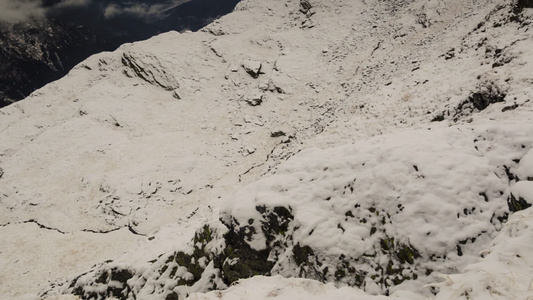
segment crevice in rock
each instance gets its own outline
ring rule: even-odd
[[[67,232],[62,231],[59,229],[50,227],[43,224],[42,224],[36,220],[32,219],[28,220],[23,222],[21,222],[25,224],[28,223],[33,223],[39,226],[39,228],[55,231],[56,231],[62,234],[67,234]]]
[[[121,229],[124,227],[118,227],[116,228],[115,228],[107,230],[100,230],[84,229],[80,231],[85,232],[100,234],[105,234],[120,230]]]
[[[376,51],[381,47],[382,41],[379,41],[377,45],[375,46],[370,55],[371,58],[374,54],[375,52]]]
[[[209,50],[213,52],[217,57],[224,59],[223,55],[218,52],[214,47],[210,46],[209,45]]]
[[[102,230],[84,229],[80,231],[85,232],[99,234],[106,234],[120,230],[127,227],[130,232],[136,235],[145,236],[146,236],[146,234],[139,232],[133,225],[129,224],[127,225],[122,227],[118,227],[111,229],[106,230]]]
[[[289,136],[281,141],[273,147],[269,154],[267,154],[265,161],[261,163],[257,164],[254,165],[247,170],[243,173],[239,175],[239,182],[242,182],[242,177],[252,171],[253,169],[261,167],[265,165],[271,158],[278,146],[290,143],[291,139],[294,139],[294,136],[290,135]],[[287,159],[296,153],[289,152],[284,156],[279,158],[285,158]],[[284,134],[280,135],[276,135],[279,136],[283,136],[287,135],[284,132],[278,131]],[[270,167],[267,171],[267,172],[271,170],[271,168]],[[274,136],[270,135],[272,136],[270,137],[276,137]]]
[[[145,234],[144,234],[138,231],[135,227],[130,224],[127,226],[129,231],[134,234],[136,235],[145,236],[147,235]]]

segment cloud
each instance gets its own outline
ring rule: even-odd
[[[107,18],[112,18],[121,15],[133,15],[141,18],[150,19],[156,17],[161,14],[162,9],[162,5],[157,5],[137,4],[125,6],[121,6],[116,4],[109,4],[106,8],[103,15]]]
[[[28,21],[45,17],[48,13],[61,11],[68,8],[88,6],[92,3],[97,3],[98,0],[62,0],[50,6],[42,6],[42,0],[0,0],[0,22],[7,22],[11,23]],[[155,0],[153,4],[137,3],[141,1],[112,1],[102,12],[106,18],[111,18],[123,15],[131,16],[142,19],[148,22],[166,17],[166,11],[191,0]]]
[[[41,2],[38,0],[0,0],[0,7],[2,8],[0,11],[0,21],[5,22],[13,23],[26,21],[30,19],[36,19],[44,17],[46,10],[41,6]]]
[[[152,4],[138,3],[132,4],[132,3],[120,5],[116,4],[111,4],[107,6],[104,12],[104,16],[107,18],[111,18],[116,17],[122,15],[128,15],[133,16],[144,19],[146,21],[154,20],[158,20],[166,17],[166,11],[179,5],[187,2],[191,0],[175,0],[162,4]]]
[[[49,11],[54,10],[58,10],[66,8],[84,6],[90,4],[93,0],[64,0],[57,3],[52,6],[44,7],[41,0],[0,0],[0,22],[6,22],[11,23],[24,22],[37,19],[44,18]]]
[[[64,0],[59,3],[53,6],[53,8],[59,9],[63,8],[81,6],[85,6],[89,5],[92,1],[93,0]]]

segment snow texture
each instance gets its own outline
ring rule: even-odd
[[[145,41],[124,45],[115,52],[98,54],[81,63],[64,78],[42,88],[24,100],[0,109],[0,299],[40,299],[36,294],[53,299],[75,299],[74,292],[83,298],[160,299],[262,298],[453,299],[527,299],[531,294],[533,259],[531,229],[533,194],[533,127],[532,116],[533,10],[529,1],[434,1],[308,1],[242,0],[233,12],[196,33],[168,32]],[[246,275],[235,270],[246,267],[244,256],[265,258]],[[239,246],[247,249],[244,254],[230,253]],[[255,275],[281,275],[238,279]]]

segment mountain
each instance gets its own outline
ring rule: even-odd
[[[147,39],[154,35],[172,30],[182,31],[187,30],[196,31],[221,15],[229,13],[239,1],[233,0],[216,1],[212,0],[194,0],[175,5],[168,1],[132,1],[128,2],[107,0],[89,2],[85,5],[68,6],[62,1],[44,1],[43,8],[48,12],[41,18],[36,17],[18,22],[0,22],[0,108],[24,98],[36,89],[62,77],[74,66],[91,55],[104,51],[112,51],[124,43]],[[152,15],[142,15],[133,8],[155,10]],[[111,11],[119,11],[110,16],[106,16]]]
[[[94,55],[74,67],[68,75],[34,92],[28,98],[0,109],[0,246],[0,296],[25,299],[213,299],[284,298],[373,299],[526,299],[532,296],[533,195],[532,50],[533,4],[528,1],[381,1],[308,1],[242,0],[234,11],[196,32],[170,32]]]

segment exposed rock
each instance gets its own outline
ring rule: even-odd
[[[306,14],[311,10],[312,6],[308,0],[300,0],[300,11],[301,13]]]
[[[92,54],[114,50],[122,44],[146,39],[154,35],[172,30],[181,31],[189,30],[197,31],[220,16],[231,12],[239,0],[217,1],[219,0],[182,1],[170,9],[164,4],[153,5],[148,3],[143,4],[144,9],[150,9],[154,14],[147,18],[132,14],[127,17],[117,15],[108,19],[106,8],[113,7],[118,8],[135,7],[137,0],[126,4],[122,1],[111,0],[104,3],[87,1],[82,5],[72,5],[53,0],[38,1],[38,15],[45,14],[45,16],[24,20],[25,13],[13,13],[9,10],[6,18],[1,18],[0,31],[0,107],[22,99],[38,88],[65,75],[77,64]],[[217,36],[225,34],[221,29],[208,27],[205,31]],[[163,18],[154,18],[157,10],[166,10]],[[28,9],[27,16],[35,14]],[[11,9],[23,4],[16,3]],[[84,69],[91,70],[86,64]]]
[[[451,58],[455,57],[455,48],[452,48],[446,52],[444,56],[446,60],[453,59]]]
[[[282,131],[274,131],[276,132],[272,132],[270,136],[273,137],[277,137],[286,136],[286,133]]]
[[[257,96],[249,97],[251,98],[244,100],[251,106],[256,106],[261,105],[261,104],[263,101],[263,95],[255,95]]]
[[[524,198],[520,197],[516,198],[513,194],[510,194],[510,195],[507,202],[508,202],[509,210],[511,212],[515,212],[523,210],[528,208],[532,206],[532,204],[527,202]]]
[[[513,110],[519,107],[519,105],[515,103],[512,105],[511,105],[503,107],[501,111],[504,112]]]
[[[262,220],[249,220],[250,224],[243,226],[239,225],[230,217],[221,222],[229,229],[222,236],[207,225],[197,231],[193,240],[191,252],[178,251],[161,257],[151,262],[156,271],[152,272],[125,269],[115,265],[111,262],[73,280],[69,285],[68,291],[85,299],[105,299],[109,297],[115,297],[119,299],[134,299],[140,294],[146,293],[152,286],[145,284],[149,280],[156,283],[156,290],[147,293],[161,294],[169,299],[178,295],[185,297],[189,292],[225,288],[240,279],[247,278],[257,275],[269,275],[274,263],[270,256],[273,249],[281,245],[278,237],[286,235],[293,218],[290,208],[280,207],[269,208],[265,207],[257,207],[257,211],[261,212]],[[251,236],[256,233],[254,223],[260,226],[262,233],[267,237],[267,248],[262,250],[256,250],[249,245]],[[217,243],[222,246],[213,248],[212,243]],[[201,281],[203,285],[193,287]]]
[[[449,117],[455,122],[464,117],[472,115],[473,113],[483,111],[492,104],[505,101],[506,94],[501,88],[492,82],[487,82],[489,83],[479,85],[477,91],[471,93],[468,98],[459,104],[456,108],[447,110],[436,116],[432,120],[432,122],[441,121]]]
[[[421,13],[416,16],[416,23],[420,25],[424,28],[428,28],[431,24],[427,17],[428,16],[424,13]]]
[[[177,90],[174,90],[172,94],[174,98],[180,100],[181,98],[181,97],[178,92]]]
[[[467,103],[471,103],[477,111],[481,111],[487,108],[491,104],[499,102],[504,102],[505,94],[501,92],[501,91],[490,86],[485,90],[477,92],[472,93],[465,104],[459,108],[462,110],[466,108]]]
[[[532,206],[533,202],[533,196],[530,191],[533,191],[533,178],[529,177],[527,181],[519,181],[514,184],[511,189],[511,192],[507,200],[508,207],[511,213],[519,211],[524,210]]]
[[[129,51],[125,51],[122,56],[122,61],[123,65],[130,68],[135,74],[137,76],[149,83],[159,86],[168,91],[172,91],[179,87],[179,83],[178,83],[170,70],[167,70],[165,66],[160,63],[157,57],[147,54],[139,54]]]
[[[242,66],[244,69],[252,78],[257,79],[261,73],[262,65],[262,63],[258,61],[246,61],[242,63]]]

